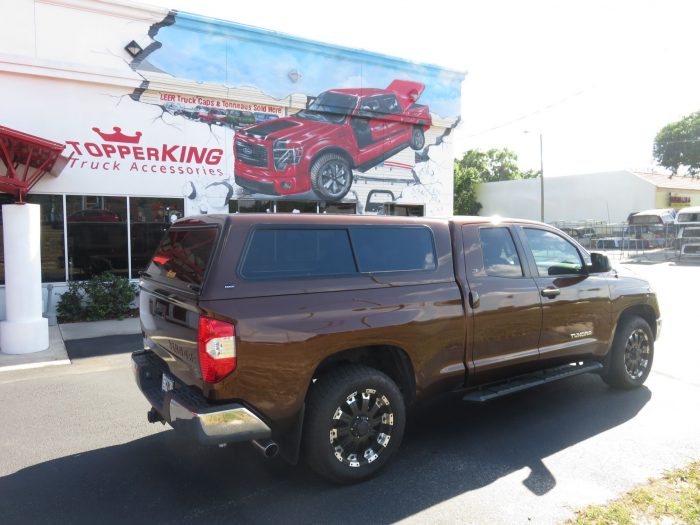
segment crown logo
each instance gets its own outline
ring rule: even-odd
[[[102,132],[99,128],[93,126],[92,130],[98,134],[105,142],[115,142],[133,144],[138,144],[142,135],[141,131],[137,131],[134,136],[130,136],[122,134],[121,127],[113,127],[114,133],[106,133]]]

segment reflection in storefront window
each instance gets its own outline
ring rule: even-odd
[[[42,282],[65,282],[64,256],[63,206],[62,195],[46,195],[30,194],[25,199],[27,203],[40,205],[41,227],[40,237],[41,249],[41,266]],[[4,275],[4,249],[2,229],[2,213],[0,210],[0,284],[5,284]],[[11,204],[15,201],[8,195],[0,195],[0,204]]]
[[[242,199],[240,200],[233,200],[229,201],[229,211],[232,213],[238,212],[243,213],[272,213],[274,210],[274,201],[265,201],[249,199]]]
[[[41,225],[41,250],[42,282],[65,282],[64,233],[63,208],[63,199],[61,195],[41,195],[29,194],[26,199],[28,203],[40,205]]]
[[[356,214],[357,210],[357,205],[353,202],[348,203],[344,202],[332,203],[325,203],[321,202],[319,206],[320,213],[335,214]]]
[[[229,201],[229,212],[234,213],[271,213],[275,212],[280,213],[317,213],[340,214],[357,214],[357,204],[354,202],[341,202],[331,203],[312,201],[295,201],[279,200],[275,201],[247,199]]]
[[[69,267],[69,281],[83,280],[106,271],[110,271],[117,275],[128,277],[128,257],[126,211],[126,197],[82,196],[68,195],[66,199],[67,232]]]
[[[3,231],[2,210],[1,206],[5,204],[11,204],[15,201],[11,196],[4,194],[0,194],[0,284],[5,284],[4,252],[4,238]]]
[[[173,221],[183,216],[184,199],[149,198],[131,197],[130,201],[131,237],[131,254],[132,278],[136,278],[141,271],[145,270],[164,233]]]
[[[276,207],[276,211],[279,213],[317,213],[317,203],[314,201],[278,201]]]

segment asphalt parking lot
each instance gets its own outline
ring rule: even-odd
[[[4,422],[0,426],[0,523],[397,523],[558,523],[573,516],[575,509],[591,503],[602,503],[650,477],[700,457],[700,347],[695,334],[700,286],[700,265],[666,262],[657,264],[630,264],[624,268],[651,279],[659,295],[665,324],[651,375],[644,388],[629,392],[612,391],[596,376],[579,376],[479,406],[452,400],[427,406],[413,414],[399,458],[378,478],[357,486],[339,487],[326,484],[303,467],[290,467],[280,460],[266,461],[246,443],[222,449],[193,447],[166,427],[146,423],[147,404],[134,385],[129,365],[128,344],[97,356],[76,358],[70,366],[0,373],[0,402]]]

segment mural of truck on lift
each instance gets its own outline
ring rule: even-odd
[[[353,181],[353,169],[363,172],[377,165],[409,146],[416,151],[425,147],[425,133],[430,127],[432,122],[428,106],[415,103],[425,87],[422,83],[395,79],[386,89],[370,88],[331,89],[310,100],[306,109],[291,116],[237,130],[234,142],[235,162],[234,172],[236,184],[252,192],[270,195],[288,195],[306,192],[312,189],[325,201],[340,201],[349,191]]]

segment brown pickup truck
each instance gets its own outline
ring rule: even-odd
[[[141,280],[140,307],[145,349],[132,355],[136,381],[151,405],[148,420],[166,422],[202,443],[221,444],[249,440],[269,458],[278,452],[294,463],[301,454],[316,472],[336,482],[355,482],[373,475],[398,451],[404,430],[407,406],[441,393],[454,392],[475,403],[581,373],[596,372],[612,387],[636,388],[648,377],[661,324],[656,297],[647,281],[616,274],[603,254],[591,254],[558,229],[536,222],[468,217],[444,219],[287,214],[207,215],[179,220],[167,231]]]

